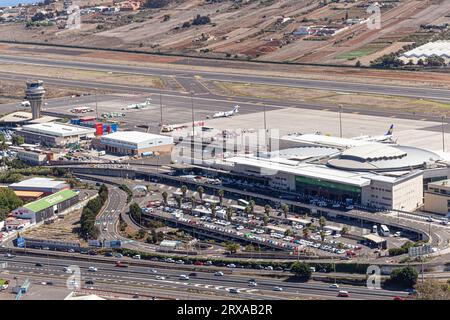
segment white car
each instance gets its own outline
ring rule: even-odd
[[[401,232],[399,231],[398,231],[394,233],[394,237],[400,237],[401,236]]]
[[[339,288],[339,285],[336,283],[329,285],[329,288]]]
[[[216,276],[222,276],[225,274],[221,271],[218,271],[213,274]]]
[[[257,283],[253,281],[251,281],[251,283],[250,281],[248,285],[251,287],[256,287],[257,285]]]
[[[273,288],[273,291],[283,291],[283,288],[278,286],[277,286]]]
[[[227,267],[230,268],[236,268],[236,265],[234,264],[228,264]]]
[[[92,272],[96,272],[99,270],[95,267],[92,266],[88,268],[88,271]]]
[[[157,273],[159,272],[155,269],[151,269],[151,272],[156,274]]]
[[[189,276],[183,274],[179,276],[179,280],[189,280]]]
[[[163,276],[156,276],[156,279],[159,280],[165,280],[165,277]]]

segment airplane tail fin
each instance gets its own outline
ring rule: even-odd
[[[392,135],[393,133],[394,126],[392,123],[389,129],[385,135],[388,136]]]

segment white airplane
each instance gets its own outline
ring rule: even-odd
[[[393,139],[393,133],[394,125],[392,124],[389,129],[384,135],[376,136],[361,136],[353,138],[355,140],[360,140],[374,142],[379,142],[392,143],[396,142]]]
[[[214,113],[213,118],[228,117],[232,116],[237,113],[238,113],[240,107],[241,106],[237,105],[232,109],[234,110],[223,112]]]
[[[151,99],[147,99],[144,103],[131,104],[127,106],[122,108],[122,110],[139,109],[144,109],[150,106],[151,102]]]

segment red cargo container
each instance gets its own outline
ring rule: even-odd
[[[80,120],[79,118],[80,122],[86,122],[95,121],[95,117],[89,116],[85,117],[81,117]]]
[[[96,123],[94,126],[94,127],[96,130],[95,136],[96,135],[103,135],[103,125],[100,123]]]

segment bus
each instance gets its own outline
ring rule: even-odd
[[[247,207],[245,206],[249,206],[249,202],[243,199],[238,199],[237,202],[239,205]]]
[[[390,235],[390,231],[386,225],[381,225],[380,227],[380,231],[381,235],[386,237]]]

